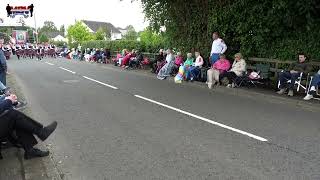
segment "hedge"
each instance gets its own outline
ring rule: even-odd
[[[108,48],[112,51],[119,51],[123,49],[127,49],[130,50],[134,49],[139,50],[143,52],[157,52],[159,49],[164,48],[163,45],[159,44],[157,45],[151,46],[139,41],[132,41],[118,40],[112,41],[98,40],[95,40],[91,41],[87,41],[82,44],[82,47],[85,48]],[[77,45],[70,45],[72,47]]]

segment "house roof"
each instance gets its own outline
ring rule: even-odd
[[[62,35],[60,36],[64,37],[64,33],[58,31],[56,32],[49,32],[45,33],[48,38],[54,38],[58,36],[58,35]]]
[[[128,30],[128,28],[123,28],[119,27],[116,29],[123,30]]]
[[[88,26],[92,31],[97,32],[97,31],[100,27],[104,28],[102,27],[106,27],[114,33],[121,33],[113,24],[106,22],[92,21],[86,20],[82,20],[82,22]]]

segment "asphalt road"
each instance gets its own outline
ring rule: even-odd
[[[54,120],[58,121],[59,126],[56,132],[47,142],[49,147],[53,152],[53,158],[58,167],[64,175],[65,179],[87,180],[96,179],[197,179],[291,179],[320,179],[320,124],[319,111],[298,107],[264,96],[251,98],[242,93],[229,93],[229,89],[213,90],[188,84],[175,84],[169,80],[161,81],[146,73],[128,71],[109,65],[102,65],[71,61],[62,59],[46,59],[42,61],[30,60],[13,60],[8,61],[9,68],[16,76],[33,111],[34,117],[42,123],[47,124]]]

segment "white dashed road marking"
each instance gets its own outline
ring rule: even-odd
[[[117,87],[104,83],[94,79],[90,78],[86,76],[84,76],[82,77],[91,81],[95,82],[108,87],[116,90],[119,89]]]
[[[196,115],[191,113],[174,107],[158,102],[151,99],[149,99],[139,95],[135,95],[135,97],[139,98],[144,100],[158,105],[175,111],[192,117],[196,118],[214,125],[224,128],[237,133],[247,136],[252,138],[263,142],[267,142],[268,140],[259,136],[243,131],[226,125],[222,124],[206,118]]]
[[[64,70],[73,74],[76,74],[76,72],[70,70],[62,67],[58,67],[63,70]]]
[[[48,62],[44,62],[47,64],[53,66],[54,64]]]

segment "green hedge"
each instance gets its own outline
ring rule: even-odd
[[[320,37],[320,0],[223,0],[188,0],[187,2],[184,0],[142,0],[142,6],[151,27],[155,30],[160,31],[163,26],[167,28],[165,32],[169,45],[180,49],[184,52],[198,50],[204,54],[209,56],[212,40],[212,32],[218,31],[228,46],[227,55],[232,55],[237,52],[242,52],[245,56],[250,57],[276,58],[283,60],[296,60],[298,51],[305,52],[311,59],[320,61],[320,45],[319,41]]]
[[[108,48],[112,51],[119,51],[123,49],[127,49],[130,50],[134,49],[139,50],[143,52],[155,52],[164,47],[160,44],[159,44],[151,46],[139,41],[127,41],[123,40],[109,41],[99,40],[96,40],[92,41],[87,41],[82,44],[82,47],[85,48]]]

